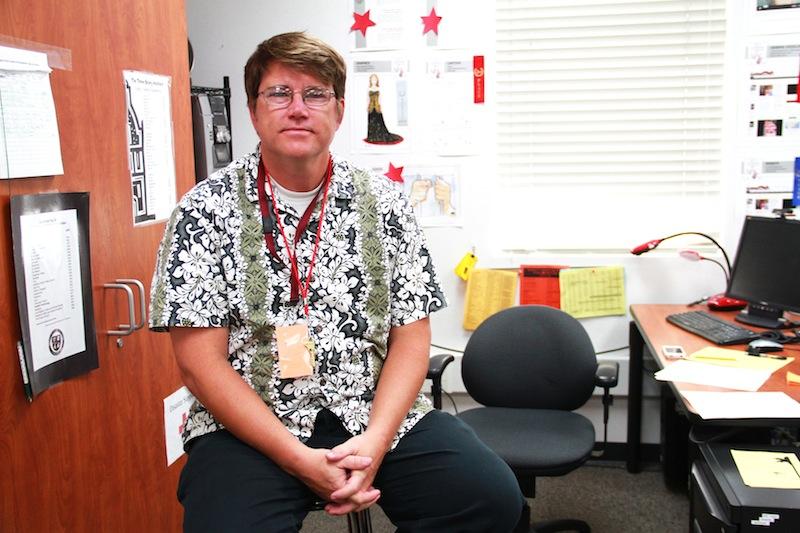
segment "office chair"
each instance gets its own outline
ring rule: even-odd
[[[442,382],[442,375],[445,369],[455,358],[451,355],[447,354],[431,356],[429,363],[429,368],[425,379],[431,379],[431,393],[435,409],[441,409]],[[348,529],[349,533],[373,533],[370,511],[368,508],[361,511],[348,513],[347,517]],[[319,500],[314,503],[311,510],[316,511],[324,509],[325,501]]]
[[[535,477],[564,475],[582,465],[591,456],[595,442],[594,425],[582,415],[572,412],[586,403],[597,385],[604,388],[604,423],[607,427],[608,409],[613,399],[608,390],[617,384],[618,363],[603,363],[599,367],[589,335],[577,320],[561,310],[544,306],[528,305],[505,309],[487,318],[472,334],[466,346],[462,362],[462,377],[467,391],[473,399],[484,406],[465,411],[458,416],[474,429],[480,439],[507,462],[516,475],[523,493],[528,498],[535,497]],[[563,519],[531,524],[535,532],[574,531],[589,533],[591,529],[585,521],[573,519]],[[530,524],[530,509],[526,507],[526,519]]]

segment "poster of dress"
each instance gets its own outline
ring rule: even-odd
[[[89,244],[89,194],[77,192],[22,195],[11,197],[11,220],[18,305],[22,335],[20,361],[23,378],[29,399],[56,383],[87,372],[98,367],[98,360],[94,322]]]
[[[365,153],[395,153],[410,151],[412,121],[410,109],[413,96],[412,86],[409,80],[409,59],[388,55],[362,54],[352,60],[352,72],[349,77],[347,91],[350,96],[348,103],[350,111],[352,139],[352,144],[354,151]]]
[[[123,71],[127,108],[129,164],[132,192],[132,210],[134,225],[156,222],[168,218],[176,202],[176,178],[170,94],[171,77],[136,71]]]

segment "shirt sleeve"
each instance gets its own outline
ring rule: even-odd
[[[391,221],[397,241],[397,252],[391,277],[391,298],[390,309],[392,326],[404,325],[426,317],[448,305],[428,249],[425,236],[416,219],[408,199],[403,194],[398,200],[392,212]]]
[[[222,327],[228,325],[229,309],[226,271],[231,267],[226,265],[232,255],[225,252],[226,238],[220,222],[223,202],[222,198],[209,186],[199,186],[187,193],[173,212],[160,245],[151,288],[150,315],[150,328],[156,331],[168,331],[171,326],[192,327]]]

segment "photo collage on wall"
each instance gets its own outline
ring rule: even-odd
[[[800,155],[800,99],[798,95],[798,82],[800,78],[800,39],[797,33],[769,33],[770,22],[780,12],[781,19],[794,18],[800,25],[800,11],[787,11],[787,9],[800,6],[800,1],[782,1],[756,0],[754,30],[759,33],[750,37],[746,45],[747,86],[744,94],[740,135],[744,154],[741,161],[741,177],[744,188],[745,214],[760,216],[774,216],[775,212],[790,207],[796,192],[795,175]],[[770,17],[769,20],[758,20],[762,17]]]

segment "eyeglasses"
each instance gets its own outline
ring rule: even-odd
[[[306,106],[314,108],[323,108],[335,95],[335,91],[325,88],[312,86],[306,87],[299,91],[296,91],[286,86],[272,86],[257,94],[262,97],[270,108],[275,109],[280,109],[288,107],[291,103],[295,92],[300,93],[303,101]]]

